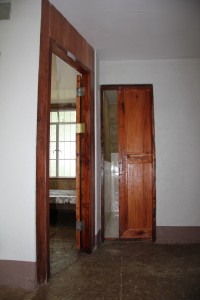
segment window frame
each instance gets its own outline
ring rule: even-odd
[[[52,112],[69,111],[75,111],[76,113],[76,104],[52,104],[51,106],[50,113]],[[56,160],[55,158],[56,164],[56,176],[51,176],[50,173],[50,166],[49,169],[49,178],[52,179],[64,179],[62,178],[71,179],[75,179],[76,177],[76,167],[75,168],[75,176],[59,176],[58,171],[59,173],[59,151],[56,151]],[[56,149],[58,149],[59,141],[59,124],[76,124],[76,119],[75,122],[51,122],[51,117],[50,119],[50,126],[52,125],[56,125]],[[49,132],[49,134],[49,145],[51,141],[50,134]],[[50,160],[51,162],[50,153],[49,155],[49,167],[50,165]],[[75,154],[75,166],[76,166],[76,153]],[[75,148],[76,146],[76,138],[75,140]],[[69,160],[74,160],[74,159],[66,159]],[[50,150],[50,147],[49,148]]]

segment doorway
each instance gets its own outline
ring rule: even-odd
[[[78,221],[80,214],[81,193],[80,176],[81,172],[80,159],[81,152],[79,140],[81,140],[80,134],[76,133],[77,122],[80,122],[81,118],[80,96],[77,96],[77,84],[80,85],[81,81],[81,73],[79,72],[54,54],[52,54],[51,81],[51,106],[50,110],[49,165],[49,191],[50,199],[49,203],[50,215],[50,267],[51,275],[68,266],[71,262],[75,260],[77,256],[77,248],[80,249],[80,235],[76,233],[76,218]]]
[[[37,283],[42,284],[48,281],[50,274],[49,234],[49,137],[49,130],[51,79],[51,68],[52,52],[59,57],[82,74],[82,86],[85,87],[85,96],[82,97],[82,121],[85,125],[85,134],[82,135],[81,146],[82,144],[82,158],[81,165],[82,171],[81,186],[81,197],[82,201],[81,216],[83,226],[80,234],[81,246],[81,250],[85,252],[91,253],[94,248],[95,240],[94,197],[95,193],[94,184],[94,169],[95,165],[94,160],[94,50],[87,42],[74,28],[58,11],[49,1],[42,1],[41,32],[40,55],[38,89],[37,135],[36,166],[36,239],[37,261],[36,265],[37,271]]]
[[[82,122],[85,128],[85,132],[76,136],[76,170],[79,174],[79,176],[76,175],[76,229],[76,246],[83,252],[91,253],[94,247],[94,208],[92,195],[94,188],[92,184],[94,176],[90,176],[94,171],[94,155],[92,146],[94,125],[93,118],[93,96],[91,88],[94,84],[91,80],[92,76],[89,69],[85,67],[78,61],[74,61],[69,54],[59,48],[57,44],[52,43],[48,59],[48,73],[42,63],[41,65],[41,73],[39,83],[39,91],[38,118],[37,141],[37,191],[36,195],[37,205],[37,269],[37,282],[42,283],[47,282],[50,277],[50,244],[49,231],[50,217],[49,200],[50,180],[49,176],[50,158],[49,144],[50,140],[50,123],[51,101],[51,78],[52,54],[54,54],[83,76],[77,75],[77,88],[84,87],[85,93],[81,95],[76,95],[76,122]],[[77,202],[80,198],[82,206]],[[79,167],[78,166],[81,158],[81,163]]]
[[[152,85],[120,85],[116,86],[101,86],[102,135],[103,171],[102,188],[102,239],[130,239],[155,240],[155,211],[156,207],[155,194],[155,154],[154,131],[153,98],[153,89]]]

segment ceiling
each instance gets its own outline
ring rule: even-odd
[[[188,58],[200,58],[200,0],[49,0],[66,18],[91,45],[95,49],[100,60],[122,60],[165,59]]]

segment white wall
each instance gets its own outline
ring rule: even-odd
[[[111,61],[100,62],[100,84],[153,84],[154,96],[155,129],[156,151],[156,179],[157,201],[157,215],[156,220],[158,226],[200,226],[200,95],[199,91],[200,83],[200,60],[191,60],[186,60],[124,61],[117,62]]]
[[[37,109],[38,74],[39,60],[40,23],[41,15],[41,0],[13,0],[11,3],[11,16],[10,20],[0,21],[0,50],[1,54],[0,59],[0,139],[1,143],[0,156],[0,221],[0,259],[7,260],[36,261],[36,222],[35,218],[36,212],[35,202],[36,196],[36,131]]]

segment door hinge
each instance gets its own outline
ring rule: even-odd
[[[76,132],[77,134],[81,133],[85,133],[85,123],[77,123],[76,126]]]
[[[81,97],[84,96],[85,96],[85,87],[79,87],[81,88],[77,88],[77,96]]]
[[[82,221],[76,221],[76,230],[79,231],[83,231],[84,229],[84,222]]]

